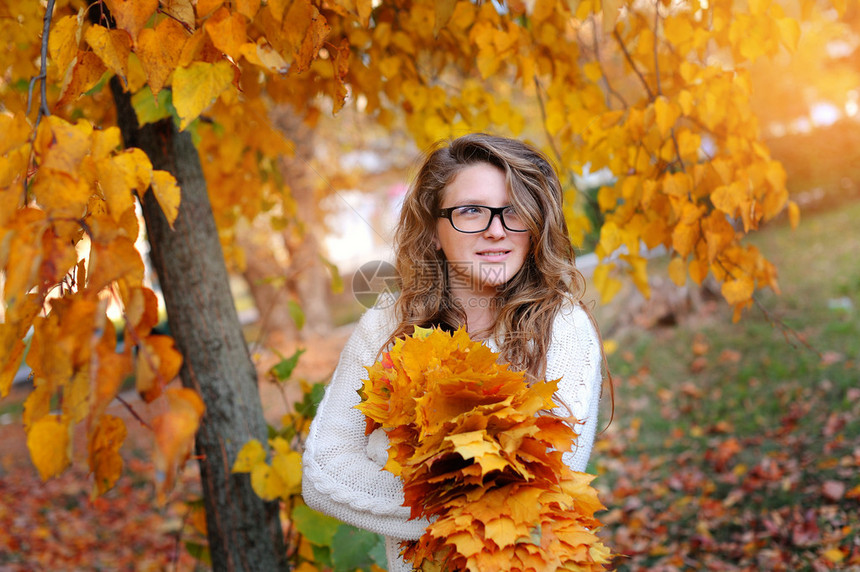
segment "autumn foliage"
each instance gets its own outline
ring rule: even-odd
[[[441,137],[482,129],[542,139],[564,173],[607,168],[615,178],[596,195],[604,219],[596,252],[605,262],[595,271],[595,284],[605,300],[618,291],[618,272],[626,272],[647,295],[647,261],[640,249],[664,246],[673,253],[668,273],[678,283],[715,276],[737,317],[759,287],[777,288],[776,270],[743,236],[786,210],[797,222],[798,208],[787,200],[784,171],[759,140],[759,127],[750,110],[749,62],[795,48],[805,19],[821,14],[815,2],[804,0],[795,15],[773,1],[669,2],[583,1],[490,2],[410,0],[375,3],[369,0],[289,1],[156,0],[87,2],[60,0],[49,2],[6,2],[0,10],[0,266],[4,315],[0,330],[0,396],[6,395],[33,333],[27,357],[36,387],[26,403],[24,419],[33,460],[44,479],[60,473],[70,461],[69,434],[81,423],[89,435],[88,460],[99,492],[113,485],[121,468],[122,423],[102,413],[129,377],[145,400],[164,404],[162,420],[152,423],[167,486],[189,448],[203,405],[191,391],[165,391],[182,361],[169,338],[151,334],[159,315],[155,293],[144,283],[144,262],[135,246],[140,230],[134,205],[146,193],[153,193],[168,220],[176,219],[182,196],[170,173],[154,169],[142,151],[122,148],[107,81],[114,76],[130,95],[140,124],[170,118],[193,135],[202,160],[214,213],[227,258],[241,267],[243,255],[234,242],[236,223],[269,211],[298,224],[288,188],[278,175],[275,157],[290,153],[290,142],[270,125],[269,112],[273,105],[289,105],[312,124],[320,114],[352,103],[385,126],[401,116],[420,147]],[[568,189],[568,220],[577,242],[589,229],[580,193]],[[121,310],[116,326],[107,317],[108,304]]]
[[[413,336],[400,340],[369,370],[358,409],[367,415],[367,433],[381,427],[387,432],[390,443],[385,469],[400,477],[404,484],[405,506],[411,507],[411,518],[425,517],[432,520],[422,538],[406,548],[405,557],[421,570],[603,570],[611,555],[595,534],[600,525],[593,512],[603,508],[590,484],[592,476],[571,471],[562,461],[562,454],[575,446],[576,433],[562,418],[542,412],[552,410],[556,382],[527,383],[524,375],[496,362],[498,355],[478,342],[472,342],[463,328],[452,334],[418,328]]]

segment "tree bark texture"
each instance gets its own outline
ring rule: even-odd
[[[185,360],[180,374],[182,383],[200,393],[206,408],[196,440],[204,497],[211,559],[215,570],[288,570],[277,502],[264,502],[253,492],[248,474],[231,474],[231,467],[240,448],[252,438],[265,442],[267,434],[258,388],[256,371],[249,354],[230,291],[227,272],[197,151],[188,132],[179,132],[171,119],[139,126],[129,97],[115,76],[110,84],[117,108],[117,119],[126,147],[138,147],[148,155],[155,169],[166,170],[175,176],[181,188],[181,202],[174,229],[170,228],[152,192],[147,190],[142,201],[152,260],[165,300],[170,330]]]

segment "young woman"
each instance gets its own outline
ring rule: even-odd
[[[411,570],[399,556],[399,541],[419,539],[428,522],[410,519],[399,478],[381,469],[387,460],[387,436],[381,428],[366,437],[364,416],[355,408],[366,370],[396,338],[411,334],[415,325],[455,329],[464,325],[472,339],[480,339],[514,367],[538,379],[560,379],[556,399],[564,404],[557,413],[578,419],[576,448],[563,459],[575,471],[585,471],[594,439],[601,388],[601,343],[591,318],[581,303],[585,281],[574,265],[574,254],[562,210],[562,189],[555,170],[540,152],[517,140],[475,133],[439,146],[428,155],[406,197],[396,232],[395,263],[402,289],[397,299],[384,299],[364,314],[348,341],[310,429],[303,460],[303,497],[309,506],[350,524],[385,535],[389,572]]]

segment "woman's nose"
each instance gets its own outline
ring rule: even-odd
[[[506,230],[502,222],[502,217],[501,213],[494,213],[491,217],[490,223],[488,227],[484,232],[485,236],[497,237],[498,236],[506,236]]]

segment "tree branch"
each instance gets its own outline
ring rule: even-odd
[[[149,430],[154,430],[143,418],[142,419],[134,409],[122,396],[118,394],[115,398],[126,407],[131,414],[138,422]]]
[[[536,89],[537,98],[540,110],[543,128],[551,149],[560,167],[563,163],[562,156],[557,146],[553,137],[548,130],[547,121],[547,116],[542,94],[542,87],[536,75],[533,78]]]
[[[599,44],[597,39],[598,31],[596,20],[592,14],[591,21],[593,30],[592,37],[593,49],[595,60],[601,70],[601,74],[608,94],[606,100],[607,108],[611,108],[611,102],[609,96],[614,96],[620,101],[623,108],[628,108],[629,106],[623,96],[612,87],[607,73],[602,63],[600,55]]]
[[[641,82],[650,100],[654,100],[654,95],[646,80],[636,65],[616,28],[613,32],[613,36],[616,40],[626,60]]]
[[[654,28],[653,56],[654,60],[656,84],[657,96],[662,94],[661,87],[659,61],[658,54],[659,41],[658,43],[659,35],[659,24],[660,20],[659,15],[659,8],[660,0],[656,0],[655,5]]]
[[[42,117],[51,115],[47,102],[46,83],[47,57],[50,30],[55,0],[48,0],[48,2],[43,22],[43,28],[41,44],[40,75],[31,78],[28,90],[27,114],[29,115],[31,108],[33,88],[36,81],[41,81],[40,92],[41,101],[34,127],[34,133],[38,128]]]

